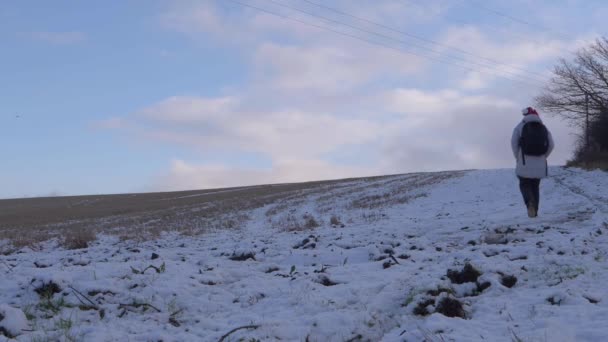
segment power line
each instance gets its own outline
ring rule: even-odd
[[[401,49],[380,42],[374,41],[327,27],[315,24],[274,12],[269,10],[236,0],[227,0],[233,3],[275,16],[279,17],[283,19],[293,21],[311,27],[324,30],[364,42],[374,45],[379,46],[399,52],[439,62],[443,64],[452,65],[467,71],[484,73],[489,74],[506,79],[508,80],[530,85],[537,85],[537,84],[518,79],[513,79],[499,74],[493,73],[483,70],[477,70],[465,65],[455,63],[452,61],[445,60],[435,57]]]
[[[266,9],[249,4],[236,0],[226,0],[236,4],[275,16],[279,17],[286,20],[290,20],[308,26],[328,31],[351,38],[396,51],[402,54],[403,53],[437,61],[441,63],[448,64],[470,71],[475,72],[476,70],[468,66],[458,64],[431,56],[421,54],[416,52],[408,51],[396,48],[396,47],[379,42],[367,39],[354,35],[340,31],[324,26],[318,25],[271,11]],[[519,82],[528,83],[520,80],[513,80]]]
[[[361,17],[353,15],[344,11],[308,0],[301,0],[306,2],[342,15],[354,18],[394,32],[399,33],[417,40],[426,42],[430,44],[451,49],[466,55],[481,59],[516,70],[522,71],[530,74],[534,74],[542,77],[546,77],[545,75],[532,71],[505,63],[470,52],[466,50],[429,39],[401,30]]]
[[[547,42],[541,40],[537,38],[533,38],[528,35],[510,30],[500,29],[492,26],[475,24],[483,27],[483,29],[487,29],[499,33],[504,34],[505,32],[514,37],[522,38],[527,41],[543,44]],[[451,21],[459,23],[465,25],[470,25],[474,24],[473,22],[461,19],[456,17],[452,15],[446,14],[445,16]],[[402,2],[407,3],[411,5],[417,6],[418,8],[425,9],[424,6],[412,0],[401,0]],[[576,51],[565,48],[558,48],[568,54],[576,53]]]
[[[462,24],[467,25],[469,25],[473,24],[471,21],[463,20],[448,14],[444,16],[448,18],[452,21]],[[414,1],[410,0],[400,0],[405,4],[406,3],[410,5],[413,5],[423,10],[426,10],[425,6],[422,5]],[[505,30],[494,28],[496,27],[488,26],[483,27],[485,28],[499,33],[503,33]],[[520,37],[528,37],[512,32],[509,33]]]
[[[406,46],[413,46],[419,49],[429,51],[435,54],[443,56],[479,67],[485,68],[493,71],[497,71],[493,65],[483,64],[475,61],[471,61],[458,56],[449,55],[425,46],[409,42],[376,32],[360,28],[360,27],[315,14],[274,0],[266,0],[279,6],[293,10],[317,18],[333,23],[345,26],[365,33],[370,34],[394,41]],[[518,78],[532,82],[543,83],[546,81],[541,80],[528,76],[522,75],[508,71],[502,70],[498,70],[499,72],[511,75]],[[511,78],[507,78],[512,80]]]

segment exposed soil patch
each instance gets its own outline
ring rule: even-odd
[[[515,276],[511,275],[503,275],[501,278],[501,284],[506,287],[508,288],[512,288],[516,284],[518,280]]]
[[[326,276],[323,275],[319,277],[318,282],[323,285],[326,286],[332,286],[340,284],[331,280]]]
[[[557,296],[553,296],[546,299],[551,305],[555,305],[560,306],[563,300],[561,299],[563,298],[558,298]]]
[[[440,288],[429,290],[428,289],[427,294],[435,297],[440,295],[441,293],[445,293],[452,294],[453,292],[453,290],[452,289],[439,287]]]
[[[244,253],[235,253],[228,259],[235,261],[245,261],[251,259],[255,261],[255,254],[251,252],[246,252]]]
[[[4,336],[10,339],[15,338],[15,336],[12,336],[4,327],[0,326],[0,336]],[[0,322],[2,322],[5,318],[5,316],[0,313]]]
[[[293,246],[294,249],[300,249],[298,248],[307,249],[312,249],[316,248],[316,242],[318,242],[318,237],[314,236],[315,235],[310,235],[310,236],[304,239],[300,242]]]
[[[448,317],[457,317],[465,319],[466,317],[466,313],[464,310],[462,303],[458,300],[454,298],[448,297],[443,297],[439,302],[436,308],[436,312],[440,313]]]
[[[293,246],[293,249],[298,249],[309,243],[310,243],[310,239],[306,238],[304,239],[300,242]]]
[[[436,304],[435,303],[435,299],[425,299],[417,304],[413,311],[414,314],[420,316],[426,316],[432,313],[428,310],[428,306]]]
[[[593,298],[589,296],[582,296],[588,301],[592,304],[596,304],[600,302],[601,301],[595,298]]]
[[[52,281],[51,281],[47,283],[44,283],[38,287],[33,290],[42,298],[50,298],[55,294],[61,292],[62,290],[59,285]]]
[[[453,270],[447,270],[447,276],[453,284],[461,284],[471,282],[476,282],[480,275],[482,274],[470,264],[466,263],[464,267],[461,271]]]
[[[34,264],[36,268],[47,268],[51,266],[53,265],[50,265],[46,264],[36,261],[35,260]]]
[[[11,335],[5,328],[0,326],[0,336],[5,336],[7,338],[12,339],[16,337],[16,336]],[[0,320],[1,321],[4,318],[0,319]],[[1,315],[0,317],[2,317]]]
[[[486,281],[481,283],[477,282],[477,288],[478,294],[482,293],[484,291],[490,287],[491,287],[491,283]]]
[[[279,268],[277,267],[270,267],[264,272],[266,273],[270,273],[274,272],[279,271]]]

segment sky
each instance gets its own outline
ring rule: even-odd
[[[93,2],[24,0],[0,2],[0,198],[181,190],[441,170],[514,167],[509,141],[514,126],[521,120],[521,109],[533,104],[559,58],[571,58],[572,52],[607,32],[608,7],[600,0],[492,0],[488,1],[466,0],[201,0],[197,1],[139,0]],[[553,133],[557,147],[549,162],[561,166],[569,157],[574,145],[574,131],[549,113],[540,113]]]

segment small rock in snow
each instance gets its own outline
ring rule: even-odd
[[[510,275],[506,275],[501,278],[501,284],[506,287],[511,288],[517,283],[517,278],[514,276]]]

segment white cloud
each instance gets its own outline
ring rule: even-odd
[[[519,109],[526,105],[538,87],[516,83],[505,86],[497,81],[500,75],[511,77],[505,70],[516,73],[528,68],[544,73],[540,68],[579,42],[561,41],[532,33],[535,42],[491,34],[473,25],[458,27],[444,25],[425,30],[422,25],[433,20],[434,13],[443,14],[451,8],[444,2],[430,1],[428,6],[405,6],[395,1],[337,1],[323,3],[395,28],[412,31],[443,44],[464,49],[473,54],[504,62],[515,67],[491,71],[496,75],[478,70],[466,73],[417,57],[365,43],[253,10],[218,1],[172,3],[170,10],[163,18],[164,27],[190,35],[195,43],[202,42],[240,54],[247,59],[249,82],[233,86],[235,90],[218,97],[196,96],[173,96],[149,105],[124,119],[138,136],[184,146],[201,153],[224,151],[261,155],[271,161],[271,167],[261,168],[253,162],[250,167],[231,168],[230,163],[204,164],[176,159],[158,185],[159,189],[186,189],[300,181],[361,175],[418,171],[513,166],[509,143],[513,127],[520,119]],[[354,146],[367,146],[360,158],[371,161],[369,167],[348,167],[326,157]],[[549,118],[548,123],[559,143],[553,161],[562,162],[568,156],[570,140],[565,125]],[[260,1],[250,3],[314,23],[321,22]],[[401,39],[405,37],[368,23],[351,19],[350,23]],[[345,17],[322,11],[323,15],[345,21]],[[494,65],[492,62],[475,59],[478,63]],[[341,31],[362,34],[340,26]]]
[[[365,119],[341,118],[328,114],[301,111],[297,110],[249,111],[246,102],[239,106],[239,100],[231,97],[225,98],[172,97],[149,107],[135,114],[136,119],[143,120],[142,125],[148,127],[156,127],[152,131],[148,130],[146,134],[151,138],[192,146],[198,149],[227,148],[264,153],[276,160],[281,160],[295,156],[302,158],[312,158],[331,151],[342,145],[370,141],[377,137],[380,131],[380,125]],[[172,122],[174,126],[166,126],[165,122]]]
[[[383,49],[371,49],[367,46],[356,45],[345,43],[333,45],[305,46],[281,45],[273,43],[265,43],[259,47],[254,57],[258,74],[277,89],[284,91],[309,91],[325,93],[350,91],[354,88],[371,81],[391,76],[405,76],[422,72],[426,63],[421,58]]]
[[[224,116],[229,115],[229,111],[238,104],[238,100],[234,97],[204,98],[188,96],[175,96],[164,100],[159,103],[144,109],[137,113],[140,116],[150,119],[172,122],[180,122],[188,124],[195,123],[206,122],[220,119]]]
[[[161,18],[162,25],[170,29],[196,37],[202,34],[225,40],[229,44],[235,41],[241,42],[259,39],[262,34],[269,34],[295,38],[306,41],[335,40],[336,35],[315,27],[297,22],[299,20],[318,26],[332,26],[341,31],[362,33],[360,31],[354,31],[346,26],[328,22],[320,17],[345,23],[361,25],[366,28],[388,32],[379,26],[364,20],[358,20],[329,11],[309,3],[280,1],[284,4],[316,15],[312,16],[271,2],[249,1],[242,2],[254,7],[243,6],[233,2],[217,0],[215,1],[188,1],[172,2]],[[346,0],[314,1],[320,4],[372,21],[402,29],[409,28],[414,29],[422,22],[426,22],[449,9],[453,5],[439,2],[415,6],[410,6],[399,1],[389,0],[370,0],[354,2]],[[343,41],[344,37],[336,36]],[[279,16],[292,18],[286,19]]]
[[[462,89],[469,90],[479,90],[484,88],[488,85],[482,73],[475,71],[474,72],[470,72],[461,80],[459,84]]]
[[[205,1],[195,6],[189,5],[184,6],[183,4],[177,3],[165,13],[162,15],[161,20],[166,27],[183,33],[200,33],[204,32],[217,35],[222,34],[230,28],[224,21],[213,2]]]
[[[386,131],[381,154],[383,159],[381,163],[383,169],[393,172],[480,168],[513,167],[512,155],[510,151],[510,140],[513,128],[521,119],[518,103],[513,101],[491,96],[469,96],[452,91],[424,92],[409,90],[395,90],[394,94],[411,98],[412,102],[403,101],[401,109],[406,116],[399,121],[393,123]],[[551,159],[551,163],[564,163],[571,150],[572,138],[566,134],[569,130],[564,123],[542,115],[558,142],[558,147]]]
[[[370,168],[360,168],[337,166],[318,160],[289,160],[274,164],[270,169],[251,169],[233,168],[223,165],[196,165],[178,159],[172,161],[170,170],[165,176],[161,177],[155,187],[161,190],[177,190],[217,188],[252,185],[297,182],[345,178],[356,176],[377,174],[377,170]]]
[[[180,125],[174,131],[162,123],[171,118],[174,111],[169,104],[182,108],[182,104],[174,98],[147,108],[155,115],[139,117],[148,120],[146,125],[157,122],[162,125],[155,130],[147,133],[149,138],[186,145],[201,151],[230,150],[259,153],[270,157],[273,165],[271,169],[233,168],[223,165],[193,165],[186,161],[175,161],[169,174],[160,181],[170,189],[185,189],[191,187],[215,187],[265,183],[288,182],[362,175],[415,171],[493,167],[509,167],[512,163],[509,142],[512,129],[520,119],[519,106],[515,102],[491,96],[470,96],[451,90],[429,92],[413,89],[395,89],[375,98],[378,111],[395,111],[402,115],[400,119],[384,122],[322,114],[295,111],[253,112],[242,111],[237,107],[216,116],[212,115],[206,118],[205,127],[214,126],[215,130],[184,132],[181,128],[201,124],[199,112],[204,114],[207,103],[218,103],[220,99],[187,99],[188,116],[176,118]],[[355,144],[375,146],[377,163],[372,163],[373,167],[363,168],[349,167],[321,160],[324,155]],[[567,144],[561,144],[555,159],[564,158]],[[563,133],[557,126],[555,131],[560,137]]]
[[[195,39],[212,38],[222,45],[248,47],[257,42],[267,34],[279,35],[284,37],[293,36],[303,39],[311,40],[315,37],[322,37],[325,31],[293,21],[286,20],[275,15],[227,1],[196,1],[192,2],[173,2],[167,11],[160,18],[162,24],[167,28],[174,31],[186,34]],[[270,8],[266,5],[258,8],[267,8],[273,13],[279,14],[289,12],[283,8]],[[259,5],[250,1],[249,5]],[[315,20],[308,19],[309,23]]]
[[[424,91],[417,89],[396,88],[387,92],[383,96],[388,110],[399,113],[411,116],[412,115],[424,114],[425,116],[442,117],[447,113],[456,110],[464,110],[481,106],[486,106],[493,109],[508,108],[516,108],[512,101],[489,95],[466,95],[456,90],[450,89],[434,91]]]
[[[474,54],[502,62],[506,64],[519,65],[524,65],[541,61],[558,56],[569,47],[570,42],[565,42],[555,39],[546,39],[531,37],[533,41],[529,40],[515,39],[497,39],[493,36],[481,31],[480,28],[468,26],[469,27],[450,27],[441,39],[441,43],[451,46],[456,46],[461,47]]]
[[[474,70],[467,73],[466,77],[460,81],[460,85],[463,89],[476,90],[487,88],[491,86],[493,82],[499,79],[507,79],[520,84],[526,83],[539,86],[549,78],[550,74],[549,66],[558,58],[566,55],[583,45],[589,40],[583,36],[569,40],[561,40],[554,38],[550,38],[538,32],[528,32],[523,40],[520,36],[505,36],[499,37],[484,31],[482,27],[468,26],[451,26],[440,36],[439,41],[446,46],[442,49],[447,52],[449,47],[457,47],[468,52],[470,54],[459,54],[459,57],[466,59]]]

